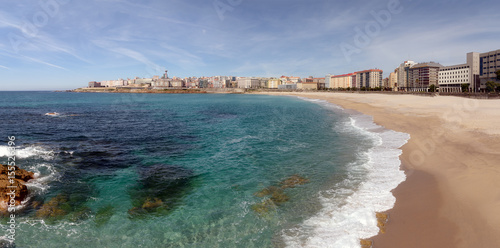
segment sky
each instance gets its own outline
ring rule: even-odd
[[[463,0],[454,1],[376,0],[364,1],[306,0],[31,0],[1,0],[0,15],[0,91],[17,90],[65,90],[88,86],[88,82],[160,75],[167,69],[170,77],[213,76],[279,77],[283,75],[306,77],[323,77],[328,74],[344,74],[367,69],[382,69],[385,77],[404,61],[426,62],[434,61],[446,66],[465,63],[467,52],[485,52],[500,49],[500,2],[492,0],[481,1]]]

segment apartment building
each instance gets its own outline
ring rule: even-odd
[[[238,78],[237,80],[238,88],[250,89],[251,88],[259,88],[260,86],[260,80],[256,78]]]
[[[278,87],[281,83],[281,80],[276,78],[272,78],[268,80],[267,84],[267,88],[272,89],[278,89]]]
[[[423,62],[425,63],[420,63],[412,66],[408,71],[408,86],[404,89],[407,91],[427,91],[431,85],[439,86],[439,70],[444,67],[440,64],[435,62]]]
[[[393,90],[397,89],[398,85],[398,70],[396,69],[395,71],[390,73],[389,78],[388,87],[393,89]]]
[[[331,75],[327,75],[325,80],[328,84],[328,87],[325,82],[325,87],[334,89],[341,88],[359,88],[364,87],[369,88],[382,87],[383,79],[382,80],[383,75],[383,71],[379,69],[372,69],[368,70],[360,71],[352,73],[333,76]]]
[[[382,87],[383,77],[383,71],[379,69],[372,69],[368,70],[355,72],[356,76],[356,82],[353,82],[353,86],[352,87],[360,88],[364,87],[367,88],[371,88]]]
[[[500,70],[500,50],[496,50],[488,52],[484,53],[479,54],[479,67],[480,89],[483,90],[486,88],[486,82],[491,81],[493,81],[497,83],[500,83],[500,82],[496,77],[496,71]]]
[[[356,79],[356,74],[354,73],[349,73],[351,74],[346,74],[334,76],[330,76],[329,83],[329,88],[337,89],[338,88],[352,88],[353,86],[353,81],[357,80]]]
[[[409,69],[413,66],[417,64],[416,62],[408,60],[409,61],[404,61],[397,69],[396,67],[397,75],[397,86],[399,90],[405,90],[408,86],[409,88]]]

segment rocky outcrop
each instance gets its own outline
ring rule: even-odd
[[[19,206],[21,202],[25,200],[29,194],[27,186],[25,184],[28,180],[34,179],[34,173],[20,168],[16,166],[11,166],[4,165],[0,164],[0,214],[3,215],[7,214],[9,207],[15,206]],[[9,178],[9,174],[13,172],[15,173],[15,178]],[[16,170],[9,170],[9,166],[10,168],[14,167]]]
[[[281,182],[280,183],[282,189],[290,188],[294,188],[297,185],[301,185],[305,184],[309,182],[309,180],[296,174],[297,175],[293,175],[286,179]]]
[[[301,176],[296,174],[289,177],[279,183],[279,186],[269,186],[261,190],[254,193],[255,196],[262,198],[264,198],[264,200],[251,206],[251,209],[255,211],[257,214],[265,216],[269,212],[276,209],[280,205],[290,200],[290,198],[283,191],[289,188],[293,188],[298,185],[308,184],[309,180]]]
[[[146,167],[140,167],[139,174],[138,185],[129,191],[132,199],[133,207],[128,212],[130,218],[145,217],[150,214],[166,214],[171,210],[177,206],[185,194],[191,190],[191,181],[194,177],[193,171],[179,166],[159,164]]]

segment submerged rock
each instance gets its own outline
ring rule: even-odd
[[[280,183],[282,189],[290,188],[294,188],[297,185],[301,185],[305,184],[309,182],[309,179],[307,179],[296,174],[297,175],[293,175],[286,179],[281,182]]]
[[[275,186],[269,186],[253,194],[258,197],[264,197],[270,195],[271,195],[276,192],[283,192],[283,189],[280,188]]]
[[[289,200],[289,197],[284,193],[282,188],[274,186],[270,186],[268,187],[263,189],[253,194],[258,197],[263,197],[270,196],[270,198],[269,198],[275,205],[279,205]]]
[[[140,184],[142,184],[143,192],[156,195],[165,197],[169,197],[175,195],[179,192],[179,189],[185,187],[193,176],[193,171],[179,166],[167,165],[155,165],[150,167],[140,168],[139,172],[140,178]]]
[[[8,207],[18,206],[26,199],[29,193],[27,186],[25,184],[28,180],[34,179],[34,173],[20,168],[16,166],[9,166],[0,164],[0,214],[3,215],[8,214]],[[16,169],[9,171],[9,167]],[[12,178],[13,173],[14,172],[14,178]],[[9,173],[11,174],[9,179]]]
[[[288,178],[284,180],[279,183],[280,186],[270,186],[263,189],[254,193],[255,196],[260,197],[266,197],[266,199],[260,203],[254,204],[251,208],[257,213],[261,215],[268,212],[272,209],[276,209],[276,207],[290,200],[290,198],[284,193],[284,189],[293,188],[297,185],[301,185],[305,184],[309,182],[309,180],[305,178],[298,175],[293,175]]]
[[[277,191],[273,193],[270,199],[278,206],[285,202],[287,202],[289,199],[289,197],[285,194],[282,192]]]
[[[105,207],[99,209],[96,214],[95,219],[97,226],[101,226],[107,223],[114,214],[114,207],[110,205],[106,205]]]
[[[182,167],[169,165],[153,165],[155,166],[144,167],[140,168],[138,185],[129,191],[132,198],[133,206],[128,212],[131,218],[151,213],[166,213],[177,205],[178,205],[182,198],[191,188],[191,181],[193,178],[193,171]]]
[[[41,218],[60,218],[66,215],[71,211],[71,207],[68,203],[68,197],[65,195],[60,194],[42,205],[40,209],[36,211],[36,217]]]
[[[152,210],[157,208],[163,205],[163,203],[160,199],[156,198],[155,197],[154,201],[149,198],[143,203],[142,208],[146,210]]]
[[[271,211],[276,209],[277,206],[275,204],[271,199],[267,199],[259,203],[253,204],[251,207],[251,209],[255,212],[260,215],[265,215]]]

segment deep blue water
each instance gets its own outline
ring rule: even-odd
[[[352,169],[353,164],[362,164],[368,160],[362,153],[374,147],[376,142],[373,138],[353,129],[348,114],[332,106],[289,97],[250,95],[156,94],[57,93],[53,92],[0,92],[0,149],[0,163],[6,163],[7,136],[16,136],[18,152],[18,166],[39,173],[39,178],[29,185],[31,197],[24,210],[17,212],[16,247],[285,247],[287,242],[284,237],[309,235],[307,230],[300,231],[300,235],[293,233],[303,222],[318,214],[325,206],[320,199],[338,197],[339,205],[348,195],[328,194],[329,190],[340,186],[354,190],[365,180],[367,171],[362,168]],[[279,194],[288,200],[279,201],[269,200],[271,195],[260,197],[254,193],[270,186],[283,187],[280,182],[295,175],[307,179],[308,183],[280,190]],[[43,217],[40,209],[52,199],[62,199],[58,207],[63,213],[56,217]],[[265,212],[258,212],[256,206],[265,206]],[[57,112],[60,116],[46,116],[50,112]],[[6,233],[7,226],[3,225],[0,231]]]

